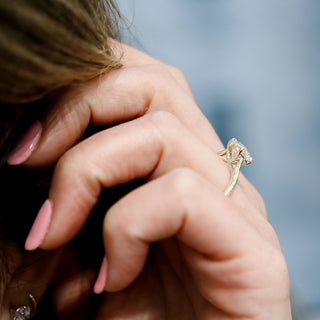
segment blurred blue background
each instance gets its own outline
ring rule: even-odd
[[[118,0],[119,7],[131,25],[127,42],[140,48],[163,61],[176,66],[185,73],[199,105],[217,130],[225,144],[234,135],[247,146],[254,158],[254,164],[244,170],[245,175],[252,181],[265,198],[271,222],[278,233],[290,271],[294,304],[295,319],[320,319],[320,194],[319,190],[320,172],[319,166],[320,146],[320,0],[267,0],[263,1],[235,0],[164,0],[160,1],[138,0]],[[129,33],[124,26],[124,35]]]

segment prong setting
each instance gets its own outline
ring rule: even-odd
[[[217,153],[222,157],[224,161],[230,164],[232,171],[231,179],[229,183],[225,188],[224,192],[226,196],[230,195],[234,188],[238,180],[240,172],[242,165],[246,165],[250,164],[253,160],[250,154],[245,146],[235,138],[229,140],[226,150],[224,150]]]

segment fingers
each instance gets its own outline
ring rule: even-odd
[[[208,315],[216,315],[217,310],[224,314],[231,315],[237,318],[251,318],[250,311],[253,319],[257,311],[261,314],[263,306],[261,300],[269,313],[268,306],[281,305],[286,312],[289,299],[289,281],[286,263],[280,249],[273,246],[260,235],[257,231],[244,217],[232,200],[226,197],[210,182],[190,169],[177,169],[150,182],[131,192],[111,207],[104,220],[104,240],[106,255],[108,262],[108,274],[105,289],[113,293],[131,285],[144,268],[150,245],[156,242],[151,256],[156,256],[159,249],[166,258],[162,260],[154,260],[161,264],[154,267],[159,271],[169,263],[186,288],[196,287],[197,291],[206,302],[200,308],[203,313],[205,308]],[[169,245],[165,239],[177,240],[181,253],[176,255],[175,246]],[[187,263],[177,266],[177,262],[181,259]],[[192,276],[187,279],[183,276],[188,271]],[[203,306],[209,302],[208,309]]]
[[[228,169],[215,152],[202,143],[172,115],[166,112],[157,112],[98,133],[80,143],[63,155],[57,164],[53,177],[49,197],[52,207],[51,220],[49,230],[41,247],[45,249],[51,249],[62,245],[70,240],[82,227],[90,211],[96,202],[102,187],[108,187],[130,181],[136,178],[147,177],[154,179],[177,167],[189,167],[205,176],[222,190],[229,176]],[[213,166],[216,170],[207,170]]]
[[[222,148],[221,143],[208,121],[203,115],[195,103],[187,83],[181,72],[127,46],[124,46],[124,62],[131,66],[123,69],[114,71],[71,89],[65,94],[51,107],[42,123],[43,126],[41,136],[34,151],[25,164],[29,166],[46,165],[55,161],[81,137],[88,125],[108,125],[127,121],[158,110],[168,111],[176,116],[196,135],[203,141],[218,150]]]
[[[249,250],[253,243],[257,245],[257,250],[261,250],[262,241],[257,232],[247,223],[233,203],[208,181],[190,169],[177,169],[133,191],[119,201],[109,210],[104,223],[104,242],[108,263],[108,277],[106,289],[110,291],[117,291],[126,287],[136,278],[143,268],[148,251],[150,243],[176,236],[180,243],[190,251],[196,252],[197,258],[189,261],[193,273],[200,276],[196,281],[200,282],[203,290],[209,285],[212,289],[217,287],[216,277],[219,271],[215,264],[223,261],[226,268],[227,262],[253,253],[254,249]],[[222,281],[228,281],[225,277]],[[228,267],[232,268],[231,262]]]

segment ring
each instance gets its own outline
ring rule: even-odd
[[[29,298],[31,302],[32,305],[30,307],[29,305],[21,306],[10,308],[10,315],[12,320],[26,320],[31,319],[32,315],[33,317],[35,313],[37,308],[37,302],[33,295],[31,294],[29,294]]]
[[[229,139],[229,141],[225,150],[218,152],[218,155],[222,157],[224,161],[230,164],[232,171],[231,178],[229,184],[225,187],[224,193],[226,196],[230,195],[236,185],[239,177],[240,171],[242,166],[250,164],[253,160],[245,146],[235,138]]]

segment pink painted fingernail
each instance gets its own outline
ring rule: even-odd
[[[25,249],[29,251],[31,251],[37,249],[41,244],[49,228],[52,212],[52,206],[49,200],[46,200],[40,209],[27,238],[25,244]]]
[[[104,257],[104,258],[101,265],[100,271],[94,286],[94,293],[99,294],[101,294],[104,290],[106,284],[107,278],[107,271],[108,265],[106,257]]]
[[[9,165],[18,165],[22,163],[28,159],[32,153],[36,146],[39,140],[41,135],[42,127],[41,123],[39,121],[35,121],[27,130],[20,139],[17,144],[17,145],[10,155],[7,161]]]

